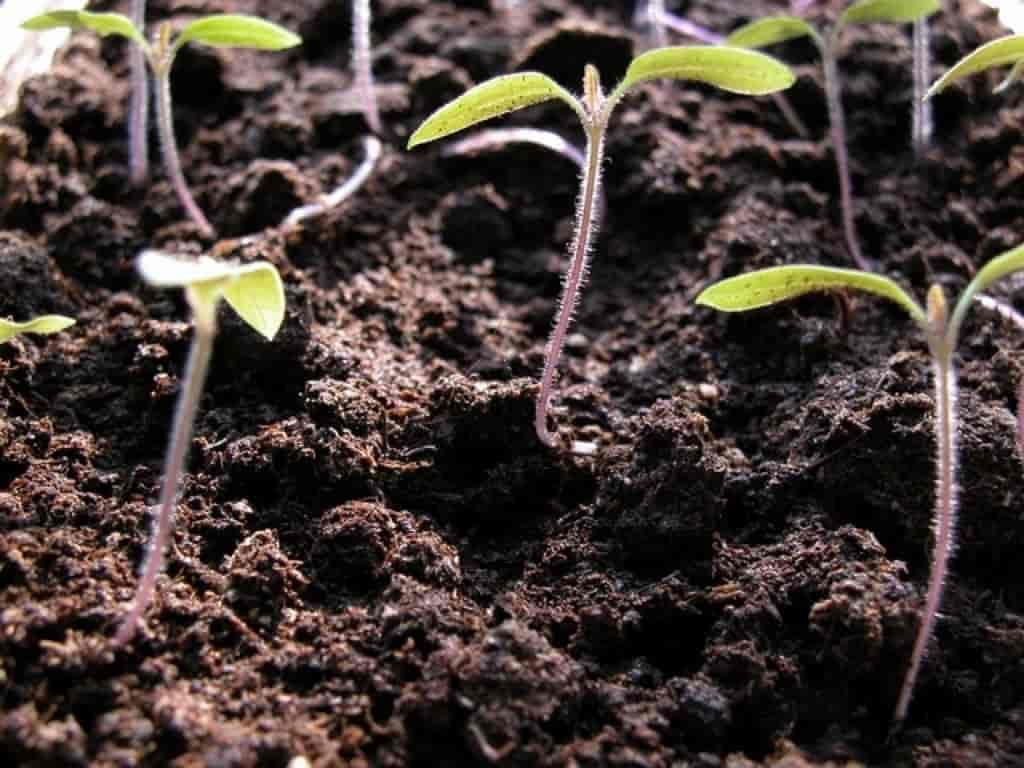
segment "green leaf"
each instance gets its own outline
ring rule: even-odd
[[[745,25],[732,32],[724,41],[726,45],[744,48],[759,48],[801,37],[809,36],[816,41],[820,41],[820,36],[816,29],[804,20],[794,16],[773,16],[756,20]]]
[[[812,292],[842,289],[854,289],[874,294],[889,299],[902,307],[919,323],[925,323],[925,314],[920,305],[892,280],[883,276],[864,271],[808,265],[791,265],[764,269],[725,279],[705,289],[696,299],[697,303],[728,312],[745,311],[767,306]]]
[[[67,10],[65,11],[55,11],[34,16],[21,24],[21,28],[30,31],[45,31],[55,29],[87,29],[104,36],[113,34],[128,38],[145,47],[147,45],[143,36],[127,16],[114,13],[98,13],[82,11]]]
[[[438,109],[421,124],[408,140],[407,149],[444,137],[486,120],[539,103],[557,98],[566,102],[575,110],[579,111],[579,105],[569,93],[548,76],[537,72],[522,72],[496,77],[480,84]]]
[[[278,331],[284,319],[286,302],[282,281],[276,268],[266,261],[242,266],[237,271],[237,278],[225,285],[223,292],[225,300],[248,325],[267,339],[272,340]]]
[[[6,342],[22,333],[47,334],[57,333],[75,324],[75,319],[59,315],[44,315],[23,323],[0,319],[0,343]]]
[[[911,22],[930,15],[940,10],[941,6],[938,0],[859,0],[848,7],[842,14],[837,23],[837,27],[849,23],[895,22],[893,23]]]
[[[795,80],[795,75],[785,64],[760,52],[723,45],[709,46],[684,46],[660,48],[642,54],[633,60],[615,92],[620,92],[640,82],[658,78],[672,78],[693,80],[708,83],[730,92],[748,95],[767,94],[788,88]]]
[[[1015,64],[1024,58],[1024,35],[1010,35],[982,45],[959,61],[929,88],[924,98],[929,98],[959,80],[994,67]]]
[[[254,16],[235,14],[219,14],[205,17],[189,23],[180,32],[174,42],[175,48],[190,42],[196,42],[215,47],[233,47],[266,50],[280,50],[297,46],[302,42],[299,36],[276,24]]]

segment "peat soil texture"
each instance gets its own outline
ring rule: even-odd
[[[341,182],[359,162],[365,125],[350,92],[350,5],[340,0],[151,2],[150,23],[214,12],[257,13],[303,34],[304,46],[281,54],[185,48],[173,73],[179,140],[192,189],[223,240],[206,242],[185,218],[158,163],[148,189],[133,191],[126,177],[127,46],[76,33],[48,73],[25,82],[18,110],[0,126],[4,170],[0,192],[0,313],[18,318],[58,311],[79,318],[70,332],[0,345],[0,765],[283,766],[300,755],[316,766],[491,766],[1024,765],[1024,487],[1013,416],[1024,341],[980,307],[967,321],[961,353],[962,522],[942,618],[904,730],[887,743],[888,723],[910,652],[928,575],[934,463],[932,376],[924,341],[899,308],[857,297],[845,333],[828,296],[730,318],[694,305],[695,294],[715,278],[797,261],[846,266],[819,58],[806,40],[772,50],[800,73],[788,96],[811,136],[796,138],[770,99],[730,96],[690,82],[652,82],[629,97],[611,119],[605,180],[607,211],[562,367],[553,416],[562,434],[600,446],[591,457],[544,449],[532,430],[532,402],[571,235],[578,169],[535,146],[450,158],[441,143],[405,152],[406,137],[430,112],[474,83],[516,69],[542,69],[576,92],[588,61],[612,84],[635,51],[631,4],[530,0],[507,12],[483,2],[374,1],[375,69],[385,126],[383,159],[365,188],[339,208],[287,231],[277,226],[289,211]],[[911,47],[906,26],[851,27],[840,54],[859,227],[866,256],[920,296],[932,281],[956,291],[986,259],[1020,242],[1024,227],[1024,104],[1019,87],[993,96],[995,76],[974,78],[935,99],[936,142],[921,163],[910,152]],[[191,328],[183,298],[143,287],[132,262],[143,247],[272,261],[284,277],[290,308],[279,338],[268,344],[226,312],[196,430],[171,550],[156,600],[131,646],[114,650],[109,639],[134,590]],[[933,21],[934,78],[977,45],[1005,33],[979,4],[953,2]],[[694,21],[723,32],[785,3],[694,0],[681,9]],[[580,143],[575,115],[556,102],[516,114],[506,123],[548,127]]]

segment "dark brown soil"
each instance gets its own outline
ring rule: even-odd
[[[860,299],[844,336],[827,298],[729,318],[695,306],[692,298],[711,278],[791,261],[845,265],[819,67],[812,47],[799,41],[778,50],[802,75],[790,95],[814,140],[795,140],[770,101],[731,97],[686,83],[651,84],[613,119],[606,173],[608,212],[565,360],[555,416],[562,433],[601,445],[590,459],[542,449],[532,430],[532,399],[571,228],[576,170],[533,147],[452,160],[432,146],[407,154],[403,142],[422,118],[469,84],[521,65],[545,69],[575,90],[584,62],[594,61],[610,83],[631,56],[630,3],[529,1],[518,24],[490,11],[486,2],[375,2],[376,65],[386,125],[384,160],[367,187],[342,207],[289,233],[274,229],[290,209],[338,183],[357,165],[364,124],[348,103],[349,3],[323,0],[160,2],[150,9],[153,21],[215,11],[257,12],[302,32],[306,45],[282,55],[186,49],[174,73],[179,136],[192,189],[223,237],[218,254],[275,262],[287,283],[290,310],[280,338],[268,344],[225,314],[184,484],[173,550],[145,627],[129,648],[113,651],[109,639],[134,589],[190,330],[182,298],[142,287],[131,260],[146,245],[195,254],[205,248],[157,167],[149,190],[133,192],[125,175],[125,45],[76,35],[48,74],[30,80],[3,131],[6,171],[0,203],[0,314],[73,313],[80,324],[57,337],[17,340],[0,351],[0,765],[283,766],[300,754],[316,766],[497,766],[1024,765],[1024,489],[1012,431],[1022,340],[979,310],[968,323],[961,358],[962,524],[942,619],[904,731],[886,744],[887,724],[908,658],[928,573],[933,463],[931,371],[923,342],[899,309]],[[853,29],[842,56],[860,230],[867,255],[919,295],[934,280],[956,290],[985,259],[1018,242],[1024,227],[1024,105],[1019,87],[997,97],[984,76],[935,100],[938,143],[920,166],[909,152],[909,45],[905,28]],[[1000,30],[980,5],[952,2],[935,24],[935,74]],[[724,31],[784,3],[684,2],[693,20]],[[580,136],[568,109],[542,105],[511,120]]]

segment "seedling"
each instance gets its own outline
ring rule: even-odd
[[[916,158],[920,159],[931,142],[933,131],[932,103],[925,98],[931,67],[930,32],[927,18],[920,18],[914,21],[913,34],[913,95],[912,118],[912,143]]]
[[[862,254],[855,225],[844,114],[842,106],[841,87],[836,58],[841,33],[849,24],[879,22],[912,22],[936,12],[940,7],[938,0],[858,0],[844,10],[830,29],[824,33],[799,16],[773,16],[754,21],[736,30],[725,39],[727,44],[741,47],[758,48],[806,36],[811,38],[819,50],[823,64],[826,96],[831,130],[831,136],[839,180],[841,216],[845,240],[850,256],[860,269],[869,269],[869,264]]]
[[[44,315],[25,322],[16,322],[8,320],[0,319],[0,343],[4,343],[23,333],[42,334],[51,334],[59,332],[75,324],[74,319],[59,315]]]
[[[577,114],[586,138],[586,160],[581,180],[570,265],[565,280],[556,322],[547,349],[535,411],[535,430],[541,442],[549,446],[554,445],[554,438],[547,425],[547,410],[559,358],[586,271],[590,247],[596,231],[596,213],[606,128],[612,112],[624,95],[639,83],[658,78],[688,79],[708,83],[730,92],[751,95],[771,93],[789,87],[796,79],[791,70],[781,62],[757,52],[723,46],[693,46],[655,49],[640,55],[631,62],[622,81],[607,95],[602,91],[598,71],[591,65],[585,66],[582,98],[578,99],[549,77],[538,72],[525,72],[496,77],[476,86],[431,114],[410,138],[408,148],[444,137],[486,120],[535,104],[555,99],[561,100]]]
[[[697,303],[728,312],[739,312],[767,306],[816,291],[859,290],[889,299],[904,309],[921,330],[928,344],[935,374],[936,498],[933,523],[935,536],[931,568],[923,614],[893,716],[893,727],[897,728],[905,719],[923,658],[937,619],[950,558],[954,543],[954,529],[957,512],[957,380],[953,358],[964,318],[971,303],[981,292],[999,280],[1024,269],[1024,245],[995,257],[981,268],[960,295],[950,314],[942,287],[934,284],[929,290],[925,308],[889,278],[868,272],[815,266],[797,265],[764,269],[727,279],[710,286],[698,296]]]
[[[302,41],[297,35],[273,23],[251,16],[228,14],[206,16],[189,23],[173,39],[169,24],[160,25],[153,44],[148,43],[139,28],[126,16],[113,13],[94,13],[82,11],[56,11],[36,16],[23,23],[22,27],[29,30],[40,31],[58,28],[87,29],[104,36],[113,34],[127,38],[139,47],[153,72],[156,88],[157,124],[165,170],[183,207],[205,236],[211,238],[216,234],[192,196],[184,177],[174,134],[170,76],[171,67],[180,48],[191,41],[214,47],[247,48],[265,50],[280,50],[296,46]]]
[[[997,67],[1012,65],[1010,72],[995,89],[996,94],[1002,91],[1018,80],[1024,68],[1024,34],[1016,34],[1003,37],[985,44],[976,49],[958,62],[930,87],[924,98],[929,99],[952,84],[972,75]]]
[[[133,602],[117,632],[113,643],[119,646],[129,642],[154,595],[156,580],[162,566],[163,555],[171,535],[180,481],[183,473],[194,424],[212,354],[217,327],[218,302],[223,298],[245,323],[270,341],[274,338],[284,318],[285,300],[281,279],[275,267],[266,261],[240,265],[224,263],[208,258],[195,262],[185,262],[158,251],[145,251],[138,257],[137,267],[144,280],[157,287],[183,288],[193,316],[194,330],[188,361],[177,404],[164,467],[163,482],[153,533],[147,550]]]
[[[134,45],[130,52],[131,95],[129,109],[129,161],[130,177],[132,184],[138,187],[144,186],[148,178],[148,119],[149,87],[145,56],[141,48]],[[137,29],[145,29],[146,0],[131,0],[131,21]]]

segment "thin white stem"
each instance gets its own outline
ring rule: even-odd
[[[586,156],[587,160],[582,177],[570,268],[566,276],[556,323],[547,347],[539,394],[535,406],[535,427],[538,437],[545,445],[554,446],[554,439],[547,426],[547,411],[558,363],[573,313],[578,302],[579,290],[586,276],[591,241],[596,233],[596,202],[600,193],[600,176],[603,153],[605,121],[600,120],[594,125],[586,126],[587,142]]]
[[[180,483],[191,441],[192,432],[211,358],[216,327],[214,314],[212,322],[196,322],[184,379],[176,408],[173,426],[164,466],[162,491],[152,533],[132,605],[121,624],[114,639],[115,647],[130,642],[155,593],[156,581],[162,568],[164,554],[172,532]]]
[[[204,236],[211,238],[215,236],[214,230],[192,196],[183,174],[174,133],[172,105],[168,62],[168,66],[162,66],[154,72],[157,91],[157,115],[158,131],[165,168],[174,189],[187,214],[198,226]]]
[[[354,76],[354,85],[359,96],[368,125],[373,132],[379,134],[382,129],[372,71],[370,31],[371,23],[370,0],[353,0],[353,13],[352,64]]]
[[[319,198],[316,202],[293,209],[284,220],[282,226],[291,227],[306,219],[322,214],[340,205],[353,194],[360,189],[372,173],[382,153],[382,145],[379,139],[372,135],[363,136],[364,158],[353,174],[345,182],[335,189]]]
[[[956,470],[957,466],[957,394],[956,375],[952,357],[952,350],[943,339],[933,339],[931,343],[935,373],[935,423],[937,440],[936,495],[933,529],[934,540],[931,569],[922,617],[893,717],[893,725],[898,728],[906,716],[919,672],[938,617],[946,575],[953,548],[957,508]]]
[[[871,271],[870,265],[863,257],[857,236],[846,139],[845,118],[842,104],[841,87],[833,43],[826,43],[821,49],[825,79],[825,87],[831,130],[833,149],[836,161],[840,192],[840,202],[842,224],[848,252],[859,269]]]
[[[148,176],[148,114],[149,92],[148,72],[144,52],[141,47],[133,44],[130,51],[131,89],[128,124],[130,180],[135,187],[145,186]],[[132,0],[131,11],[131,21],[141,32],[144,28],[146,4],[145,0]]]
[[[927,18],[921,18],[915,21],[913,28],[913,100],[912,123],[912,140],[915,156],[920,158],[930,145],[933,133],[932,101],[924,99],[928,86],[931,61],[930,48],[930,32]]]

